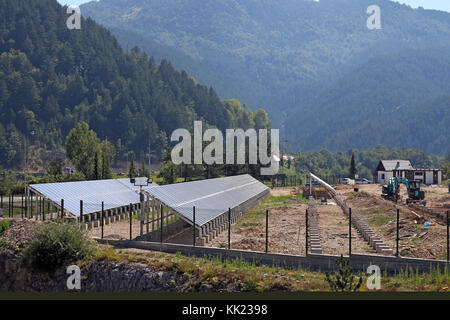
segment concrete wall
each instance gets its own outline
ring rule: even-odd
[[[335,262],[338,256],[329,255],[311,254],[305,257],[301,256],[287,255],[235,250],[229,250],[217,248],[197,247],[182,245],[121,240],[109,240],[95,239],[98,243],[108,244],[118,248],[132,248],[170,253],[180,253],[186,256],[191,256],[229,260],[239,259],[250,262],[259,263],[264,265],[296,269],[300,268],[306,270],[326,272],[336,271],[337,269]],[[375,265],[379,266],[382,272],[386,272],[392,274],[402,271],[411,270],[422,272],[427,272],[439,268],[443,273],[448,263],[444,261],[383,256],[375,255],[352,255],[350,259],[351,265],[355,272],[366,272],[369,265]]]
[[[388,182],[390,178],[394,177],[393,176],[393,172],[381,171],[379,171],[378,174],[378,180],[377,180],[379,184],[384,184]],[[386,175],[384,179],[382,179],[382,174]]]

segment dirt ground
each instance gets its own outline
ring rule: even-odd
[[[283,196],[292,196],[283,203],[269,210],[269,251],[275,253],[305,255],[306,247],[306,240],[305,213],[308,206],[302,201],[295,197],[297,190],[290,188],[278,188],[271,190],[271,195],[276,197]],[[333,203],[326,205],[320,205],[320,201],[317,202],[319,230],[322,238],[323,254],[348,254],[348,220],[338,206]],[[265,251],[265,225],[264,206],[253,210],[231,227],[231,247],[235,249],[257,251]],[[360,237],[355,228],[352,229],[353,253],[373,253],[366,242]],[[212,247],[227,247],[228,233],[224,231],[208,245]],[[257,219],[255,211],[259,213]]]
[[[104,225],[104,239],[125,240],[129,240],[130,236],[130,225],[129,218],[125,220],[117,221],[108,225]],[[140,236],[140,223],[137,219],[133,219],[132,229],[132,233],[133,239]],[[88,235],[93,238],[101,238],[101,228],[99,227],[97,228],[93,228],[88,231]],[[146,228],[144,225],[144,233],[146,233]]]
[[[344,214],[341,208],[331,201],[329,201],[328,205],[317,205],[319,217],[318,221],[319,225],[319,230],[322,240],[322,248],[324,254],[344,255],[348,255],[349,247],[349,242],[348,219]],[[352,226],[352,253],[374,254],[375,252],[361,236],[356,229]]]
[[[306,236],[305,231],[305,213],[307,206],[304,202],[294,199],[280,207],[274,208],[269,211],[269,251],[273,253],[279,253],[299,255],[305,255],[306,246],[305,241]],[[266,240],[265,239],[265,215],[262,208],[259,217],[255,218],[251,217],[252,213],[240,219],[236,224],[232,225],[231,232],[231,248],[236,249],[254,251],[265,251]],[[228,241],[228,233],[226,230],[208,244],[208,246],[226,248]]]
[[[444,259],[446,255],[446,228],[443,221],[432,216],[414,211],[404,203],[407,196],[402,186],[402,195],[403,203],[396,203],[381,198],[381,185],[359,185],[359,192],[355,193],[352,186],[338,186],[336,189],[340,195],[395,252],[396,245],[396,209],[399,208],[401,213],[400,226],[400,255],[407,257]],[[271,190],[272,198],[254,208],[231,227],[231,248],[236,249],[258,251],[264,251],[266,242],[265,237],[265,210],[269,208],[269,252],[300,255],[305,255],[305,212],[307,205],[298,195],[298,189],[290,188],[278,188]],[[317,202],[318,221],[324,254],[347,255],[348,251],[348,220],[340,208],[330,199],[327,204],[323,205]],[[444,212],[450,205],[450,196],[445,187],[424,187],[428,207]],[[125,220],[105,226],[105,238],[116,239],[129,239],[129,221]],[[353,227],[352,232],[352,253],[376,253]],[[225,231],[207,245],[213,247],[227,247],[228,237],[229,232]],[[138,237],[140,228],[138,221],[133,221],[133,237]],[[96,228],[88,232],[90,236],[101,237],[101,228]],[[432,226],[426,227],[424,222],[430,222]]]
[[[419,212],[406,205],[406,188],[402,186],[401,191],[402,201],[397,203],[381,198],[381,185],[360,185],[358,194],[353,191],[353,187],[343,186],[337,188],[343,198],[368,224],[374,231],[378,233],[387,244],[395,251],[396,245],[396,210],[400,208],[400,255],[407,257],[441,259],[446,258],[446,230],[445,221],[437,218],[435,216]],[[442,187],[432,186],[423,188],[426,193],[427,208],[433,208],[433,210],[444,212],[446,206],[450,206],[450,196],[446,188]],[[431,223],[431,226],[424,226],[425,221]]]

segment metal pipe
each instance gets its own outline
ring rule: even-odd
[[[160,238],[160,242],[163,243],[163,225],[164,221],[163,217],[164,218],[163,206],[161,203],[160,208],[160,215],[161,221]]]
[[[349,208],[349,257],[351,257],[352,253],[352,210],[353,209]]]
[[[83,200],[80,200],[80,224],[84,223],[83,222]]]
[[[132,218],[133,220],[132,213],[132,205],[130,202],[129,209],[130,227],[129,225],[130,229],[130,240],[132,240]]]
[[[447,262],[450,262],[450,224],[449,215],[449,211],[446,212],[447,224]]]
[[[196,244],[196,208],[194,205],[193,210],[193,245],[195,248]]]
[[[232,249],[231,248],[231,208],[229,208],[228,213],[228,250]]]
[[[268,233],[269,225],[269,210],[266,210],[266,248],[265,250],[266,254],[268,253],[269,249],[269,237]]]
[[[397,208],[397,214],[396,231],[396,256],[399,257],[399,242],[400,238],[399,233],[399,225],[400,213],[400,209]]]
[[[102,202],[101,215],[101,237],[103,240],[104,236],[104,202]]]
[[[308,228],[309,220],[309,213],[308,209],[306,209],[306,213],[305,218],[306,224],[305,222],[306,226],[306,256],[308,256],[309,245],[308,241],[309,243],[309,232]]]

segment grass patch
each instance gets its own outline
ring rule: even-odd
[[[11,243],[4,239],[0,239],[0,248],[2,248],[12,250],[16,250],[16,247]]]
[[[330,291],[325,274],[301,269],[287,269],[262,265],[258,261],[248,262],[240,259],[223,261],[219,257],[207,258],[187,257],[180,254],[170,254],[158,252],[140,252],[131,254],[126,250],[114,250],[106,247],[107,253],[95,255],[99,257],[111,257],[115,260],[125,262],[129,261],[133,262],[137,261],[157,270],[171,271],[184,276],[192,293],[196,292],[202,284],[210,285],[217,290],[224,290],[234,287],[246,292],[269,292],[278,291],[301,292],[307,291],[309,292]],[[381,291],[404,291],[408,292],[419,291],[443,291],[450,286],[450,273],[446,269],[444,273],[435,269],[428,273],[419,273],[411,269],[389,277],[385,272],[382,276],[382,284]],[[364,280],[360,291],[369,292]]]
[[[370,224],[376,226],[382,226],[388,223],[394,219],[394,215],[389,212],[392,209],[384,207],[380,207],[372,209],[368,210],[364,210],[360,213],[365,216],[365,217],[369,223]]]
[[[379,215],[377,216],[370,216],[368,219],[368,220],[371,225],[378,226],[382,226],[392,221],[392,217],[388,216],[383,216]]]
[[[1,234],[5,231],[10,228],[10,221],[8,220],[1,220],[0,223],[0,234]]]
[[[358,192],[352,192],[347,198],[347,200],[353,200],[359,198],[369,198],[370,196],[371,195],[366,192],[362,191]]]
[[[266,214],[266,210],[268,210],[295,203],[297,200],[295,199],[303,199],[296,196],[289,195],[285,196],[275,196],[269,195],[268,197],[248,212],[235,224],[239,227],[256,227],[263,226]]]

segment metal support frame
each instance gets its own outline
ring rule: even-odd
[[[268,253],[269,251],[269,210],[266,210],[266,243],[265,252]]]
[[[228,250],[231,250],[231,208],[229,208],[228,213]]]
[[[196,244],[196,208],[194,205],[193,210],[193,245],[195,248]]]
[[[349,208],[349,257],[353,256],[352,255],[352,210],[353,209]]]
[[[399,257],[399,245],[400,237],[399,233],[400,225],[400,209],[397,208],[396,225],[396,256]]]
[[[309,230],[308,226],[309,222],[309,212],[307,208],[306,211],[305,218],[306,224],[305,222],[306,228],[305,232],[306,234],[306,256],[308,256],[309,246]]]

